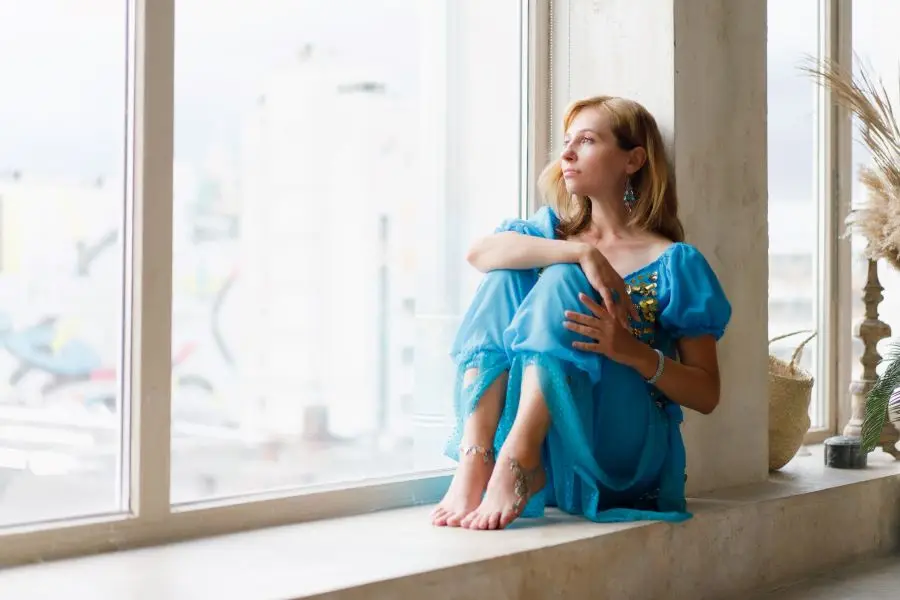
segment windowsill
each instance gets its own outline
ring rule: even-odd
[[[552,511],[541,521],[527,521],[504,532],[476,532],[431,527],[426,520],[430,507],[418,507],[216,537],[176,544],[21,567],[0,573],[0,588],[5,598],[27,599],[71,596],[73,582],[90,582],[92,600],[155,598],[174,600],[202,598],[233,599],[305,598],[326,593],[395,580],[407,591],[426,584],[418,579],[403,586],[403,579],[426,574],[432,576],[474,563],[483,575],[490,576],[491,564],[509,571],[508,561],[493,562],[503,557],[525,556],[549,547],[565,556],[565,546],[616,538],[619,552],[647,548],[640,542],[654,531],[665,531],[664,545],[676,544],[680,538],[671,531],[685,526],[652,522],[620,524],[595,524]],[[743,510],[755,504],[781,501],[835,488],[882,479],[900,480],[900,465],[877,455],[870,456],[870,468],[862,471],[842,471],[823,468],[821,450],[815,447],[811,455],[795,459],[785,470],[761,484],[720,491],[689,502],[695,517],[692,528],[681,530],[683,535],[736,520],[715,518],[724,511]],[[638,539],[637,548],[625,541],[634,530]],[[676,553],[676,549],[664,547],[666,555]]]

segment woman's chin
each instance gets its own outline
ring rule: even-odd
[[[579,196],[586,195],[583,187],[572,181],[566,181],[565,185],[567,192],[571,195],[577,195]]]

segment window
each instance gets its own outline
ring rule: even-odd
[[[268,0],[263,2],[193,0],[176,3],[175,160],[173,307],[173,401],[172,500],[178,502],[301,484],[334,484],[445,467],[440,451],[452,412],[452,367],[445,353],[478,276],[461,259],[470,240],[519,210],[520,80],[520,24],[515,3],[393,1],[389,2]],[[414,394],[413,407],[403,407],[404,395]]]
[[[75,8],[61,0],[31,4],[0,2],[0,50],[23,59],[0,64],[5,90],[0,101],[0,279],[3,346],[0,355],[6,393],[0,395],[0,526],[115,512],[120,542],[169,536],[203,522],[204,511],[244,510],[251,495],[271,509],[244,513],[260,523],[298,518],[297,502],[321,511],[362,510],[422,500],[419,480],[447,466],[440,453],[451,424],[454,368],[447,354],[457,324],[481,277],[462,261],[467,245],[505,218],[522,214],[534,174],[533,97],[534,3],[463,0],[266,0],[252,4],[241,0],[84,0]],[[109,543],[109,525],[68,524],[71,547],[100,548]],[[349,486],[372,486],[373,496],[350,491],[339,504],[308,496]],[[0,533],[40,548],[53,546],[52,533]]]
[[[822,201],[819,164],[820,124],[819,95],[813,80],[800,70],[805,58],[820,56],[820,0],[803,0],[795,2],[768,2],[768,139],[769,220],[769,338],[798,331],[818,329],[820,301],[824,290],[820,276],[819,237],[824,234],[820,231],[819,208]],[[827,400],[821,392],[819,359],[824,347],[821,334],[803,352],[801,366],[812,373],[816,380],[810,410],[811,427],[816,430],[829,425]],[[787,360],[805,337],[801,334],[775,342],[770,347],[770,353]]]
[[[0,2],[0,55],[8,58],[0,62],[0,132],[0,394],[0,526],[121,511],[125,503],[121,486],[123,417],[120,374],[123,355],[123,227],[125,200],[127,41],[128,22],[125,3],[119,0],[46,0],[42,2]]]
[[[895,106],[900,102],[896,92],[898,88],[898,61],[900,57],[900,42],[892,32],[889,24],[900,18],[900,6],[889,0],[856,0],[853,4],[852,27],[853,50],[857,58],[871,75],[882,78]],[[893,327],[895,335],[900,332],[900,276],[882,262],[879,266],[879,280],[884,289],[884,299],[878,307],[880,320]],[[866,243],[864,237],[853,235],[852,240],[852,281],[853,293],[852,316],[855,324],[864,318],[864,305],[861,299],[866,281],[868,264],[864,254]],[[864,204],[867,192],[858,179],[860,167],[871,164],[869,152],[854,128],[852,199],[854,205]],[[859,361],[863,351],[862,341],[854,336],[852,342],[852,375],[854,379],[862,375],[862,367]],[[879,351],[883,356],[892,339],[888,338],[879,344]]]

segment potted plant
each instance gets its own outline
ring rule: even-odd
[[[851,232],[861,235],[867,240],[866,256],[871,261],[883,261],[894,269],[900,271],[900,126],[895,116],[891,100],[882,81],[876,80],[862,67],[858,78],[831,61],[820,62],[812,61],[803,69],[831,92],[834,99],[857,117],[861,138],[871,154],[873,165],[861,169],[860,180],[868,191],[867,202],[851,210],[847,220]],[[865,398],[865,416],[862,427],[861,448],[864,453],[872,451],[878,444],[887,416],[897,425],[900,421],[900,342],[895,342],[882,361],[884,368]]]

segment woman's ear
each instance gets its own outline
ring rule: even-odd
[[[628,175],[632,175],[641,169],[646,162],[647,158],[646,150],[642,146],[638,146],[629,151],[629,155],[626,164],[626,170]]]

